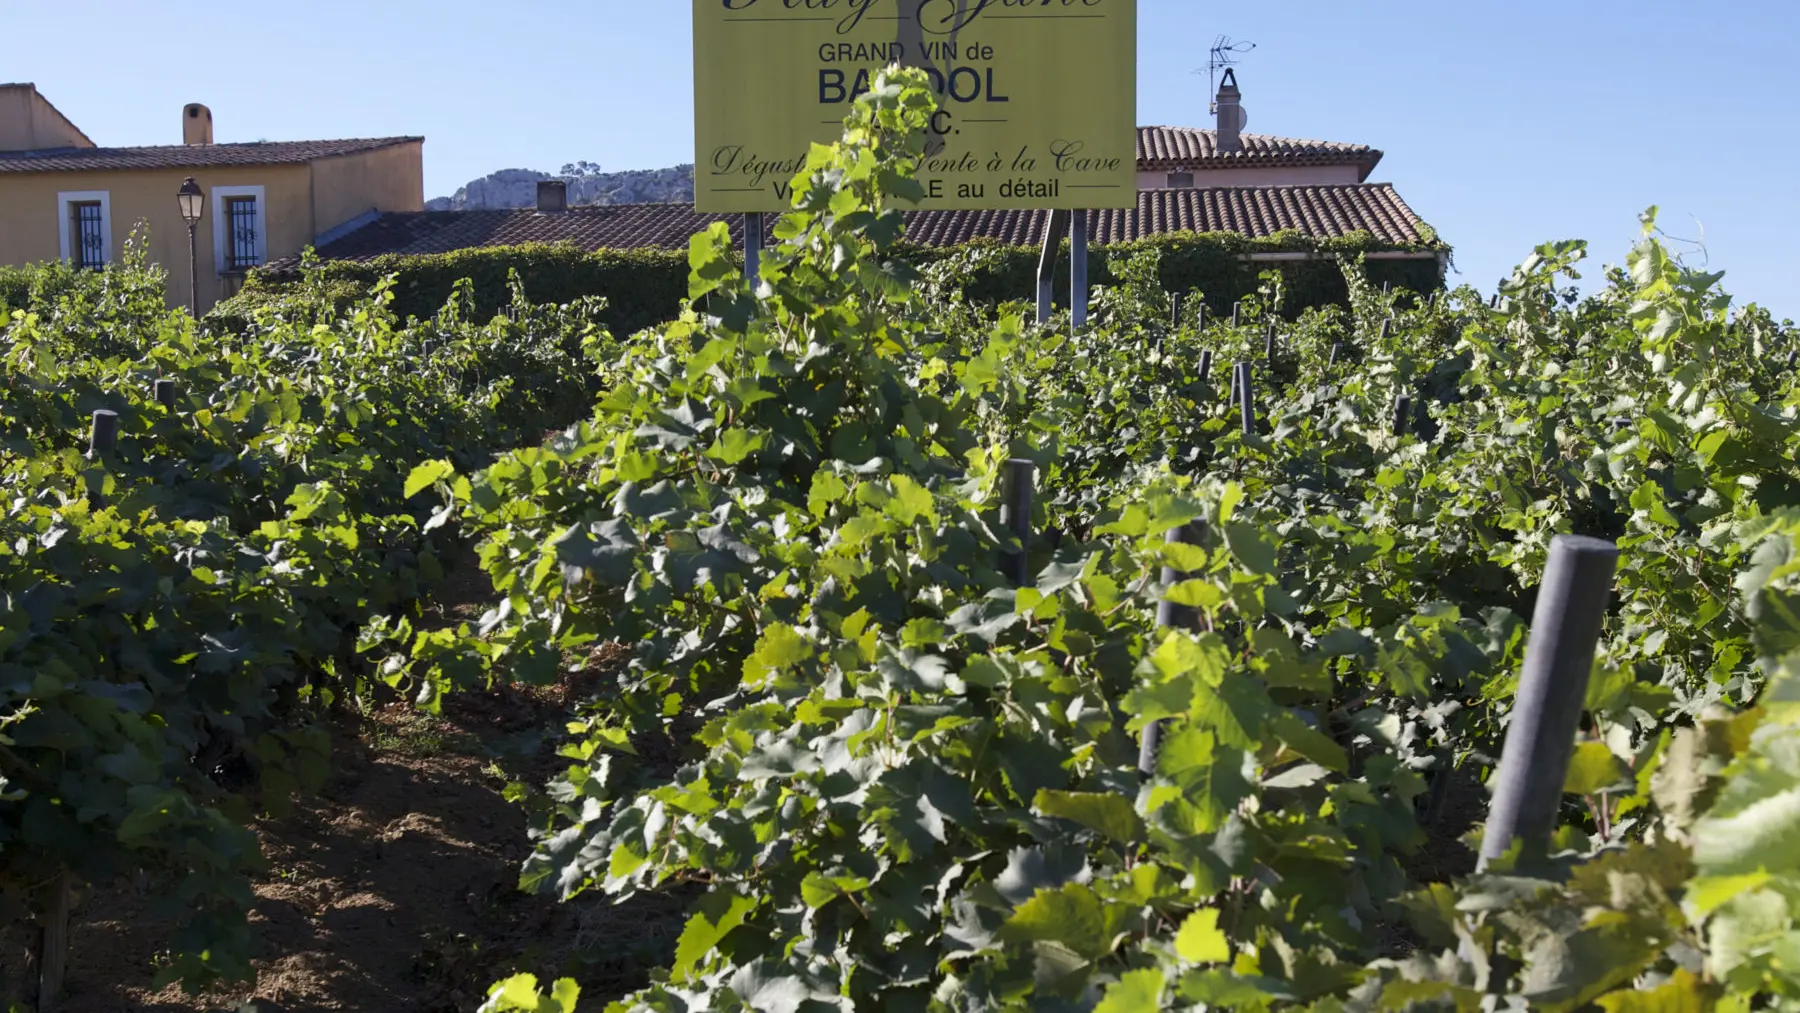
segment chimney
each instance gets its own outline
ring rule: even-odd
[[[1217,116],[1216,149],[1221,152],[1237,152],[1243,150],[1241,131],[1247,120],[1240,104],[1241,93],[1236,83],[1234,69],[1227,68],[1217,96],[1216,109]]]
[[[183,116],[183,144],[188,145],[213,145],[213,124],[211,111],[205,105],[194,103],[185,106]]]
[[[539,214],[556,214],[564,212],[567,207],[567,182],[560,179],[540,180],[537,185],[536,209]]]

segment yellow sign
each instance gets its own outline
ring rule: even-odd
[[[1136,0],[695,0],[696,208],[703,212],[782,211],[791,207],[791,180],[804,166],[811,143],[836,141],[852,102],[884,67],[897,63],[924,69],[940,99],[919,180],[927,192],[922,209],[1121,208],[1136,206]]]

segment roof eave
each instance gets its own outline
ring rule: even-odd
[[[1377,149],[1370,149],[1365,160],[1361,165],[1361,170],[1359,182],[1366,183],[1383,158],[1384,153]]]
[[[272,158],[265,160],[237,160],[225,162],[177,161],[154,165],[36,166],[25,164],[9,167],[0,164],[0,176],[25,174],[150,171],[175,171],[278,166],[304,166],[334,158],[349,157],[409,144],[422,144],[425,139],[422,135],[390,138],[346,139],[353,141],[368,141],[368,146],[349,151],[320,153],[302,157]],[[77,148],[68,150],[68,158],[94,157],[95,151],[156,151],[177,152],[187,149],[206,150],[254,148],[256,143],[187,146],[183,145],[148,146],[136,148],[96,149]],[[45,151],[61,151],[65,149],[35,149],[23,152],[0,152],[0,163],[5,163],[7,155],[33,154]],[[342,143],[331,141],[270,142],[289,145]],[[55,161],[55,156],[42,158],[44,162]]]

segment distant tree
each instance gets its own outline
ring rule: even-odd
[[[566,164],[562,167],[560,175],[570,177],[588,177],[602,174],[602,168],[599,164],[583,160],[578,162]]]

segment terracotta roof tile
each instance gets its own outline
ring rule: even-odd
[[[1240,187],[1142,191],[1136,209],[1089,211],[1090,243],[1110,245],[1170,232],[1237,232],[1256,238],[1291,230],[1320,240],[1363,230],[1385,245],[1408,246],[1426,243],[1425,225],[1389,184]],[[587,250],[636,248],[685,249],[691,236],[717,221],[727,221],[736,240],[741,238],[741,215],[699,214],[688,205],[671,203],[574,207],[560,214],[538,214],[532,209],[390,213],[316,251],[322,259],[367,261],[386,254],[434,254],[469,248],[568,242]],[[922,246],[947,246],[978,239],[1014,245],[1040,244],[1048,213],[1022,210],[908,212],[906,240]],[[288,258],[269,265],[275,274],[294,271],[299,258]]]
[[[1360,179],[1366,180],[1384,154],[1366,145],[1299,139],[1248,133],[1241,134],[1243,149],[1236,152],[1222,152],[1217,149],[1217,132],[1213,130],[1184,127],[1148,126],[1137,128],[1137,155],[1139,170],[1151,171],[1245,167],[1344,165],[1356,165],[1361,171]]]
[[[423,137],[393,137],[385,138],[311,141],[109,148],[65,148],[0,152],[0,173],[53,172],[185,168],[306,163],[317,159],[360,153],[408,143],[422,143]]]

